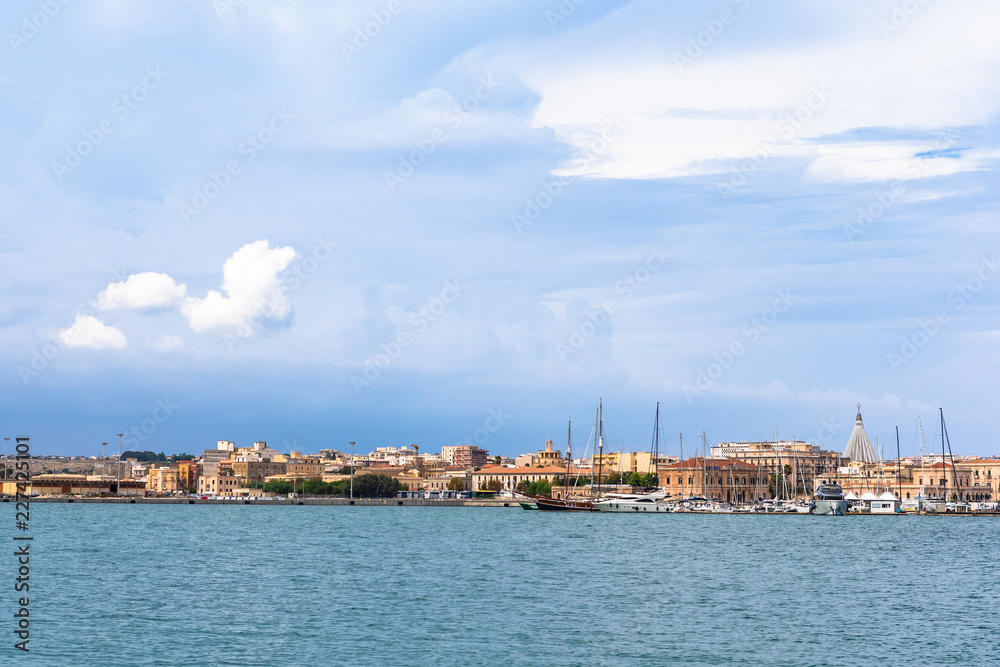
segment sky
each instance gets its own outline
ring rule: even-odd
[[[664,2],[384,0],[351,3],[203,0],[153,4],[16,0],[0,10],[0,387],[4,436],[31,435],[35,454],[96,455],[123,432],[123,449],[197,453],[221,440],[309,452],[418,444],[423,452],[468,442],[505,456],[565,443],[571,418],[573,450],[582,454],[602,400],[607,449],[648,450],[660,403],[660,451],[690,454],[699,443],[793,437],[843,451],[860,402],[868,434],[894,456],[897,426],[902,455],[919,453],[918,418],[932,449],[939,451],[941,408],[955,455],[1000,453],[995,405],[1000,354],[1000,237],[997,219],[1000,101],[1000,7],[989,1]]]

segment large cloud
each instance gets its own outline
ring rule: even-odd
[[[252,329],[261,324],[277,325],[287,321],[292,310],[288,289],[280,275],[298,255],[291,246],[271,248],[266,239],[245,245],[226,260],[223,269],[222,293],[211,289],[204,298],[190,296],[185,285],[177,283],[171,276],[161,273],[147,272],[130,275],[126,280],[110,284],[99,296],[97,306],[103,310],[122,309],[149,311],[172,308],[179,308],[194,331],[202,332],[211,330],[233,328],[250,322]],[[179,341],[171,341],[170,347],[176,348]]]
[[[270,248],[268,240],[261,240],[244,246],[224,263],[222,289],[227,295],[211,290],[204,299],[189,297],[182,306],[182,310],[192,329],[199,332],[215,329],[232,328],[253,319],[277,324],[287,320],[292,308],[287,287],[278,276],[298,255],[292,247]]]
[[[66,329],[58,331],[58,340],[68,347],[74,348],[79,347],[103,350],[124,348],[127,344],[126,338],[120,330],[112,326],[106,325],[92,315],[77,315],[74,324]]]

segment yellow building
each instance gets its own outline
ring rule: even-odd
[[[237,490],[242,487],[242,480],[238,477],[226,475],[201,476],[198,481],[198,492],[201,494],[215,494],[221,496],[229,496],[236,495]]]
[[[281,475],[285,475],[288,463],[283,463],[273,462],[269,460],[237,460],[232,463],[232,468],[234,475],[248,481],[261,481],[268,476]]]
[[[750,502],[759,497],[767,497],[767,478],[759,475],[760,469],[756,465],[730,458],[715,458],[695,457],[687,460],[677,462],[660,468],[660,485],[669,496],[692,497],[701,497],[734,503]]]
[[[166,467],[160,468],[153,468],[148,471],[147,475],[146,490],[156,493],[175,493],[179,491],[178,482],[178,470]]]

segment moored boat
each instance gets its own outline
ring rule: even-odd
[[[814,497],[815,508],[813,513],[817,515],[833,515],[842,516],[846,514],[849,502],[845,499],[842,487],[838,484],[821,484],[817,487]]]
[[[665,494],[661,492],[646,494],[625,494],[612,496],[593,504],[594,510],[602,512],[633,513],[639,512],[668,513],[672,510],[665,500]]]

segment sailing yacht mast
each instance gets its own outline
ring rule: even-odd
[[[681,480],[681,497],[684,498],[684,483],[684,462],[683,439],[683,435],[681,432],[679,435],[680,446],[680,450]]]
[[[569,482],[572,464],[571,445],[571,416],[568,421],[567,442],[567,461],[565,481],[565,498],[569,498]],[[576,484],[574,479],[574,489]]]
[[[603,399],[600,400],[598,412],[598,440],[600,453],[600,457],[598,463],[598,496],[600,493],[601,481],[603,462]]]

